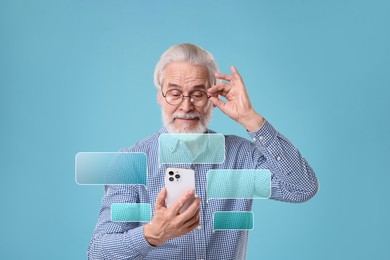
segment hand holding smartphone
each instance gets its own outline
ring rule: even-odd
[[[146,239],[151,245],[158,246],[164,243],[168,240],[174,238],[184,235],[199,227],[200,221],[200,201],[194,192],[187,192],[191,189],[195,191],[195,173],[193,169],[173,168],[167,168],[164,175],[165,187],[166,188],[161,190],[156,199],[155,210],[152,221],[144,225],[144,235]],[[176,204],[178,199],[182,199],[184,204],[179,211],[180,205]],[[167,209],[173,214],[167,214]]]
[[[166,204],[167,209],[176,202],[180,198],[190,189],[195,189],[195,174],[194,170],[190,169],[180,168],[167,168],[165,174],[165,186],[167,191]],[[195,198],[195,196],[187,201],[184,205],[180,211],[181,214],[183,212],[191,205]]]

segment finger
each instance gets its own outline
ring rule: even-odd
[[[200,204],[197,203],[196,204],[194,200],[195,205],[195,209],[191,209],[189,208],[181,214],[180,215],[181,221],[185,224],[187,225],[188,221],[189,222],[193,223],[200,215]],[[184,218],[187,217],[187,219]]]
[[[200,209],[200,199],[198,198],[196,198],[188,208],[183,212],[179,215],[178,220],[184,223],[192,219],[198,215],[199,215]]]
[[[223,96],[227,95],[228,92],[223,91],[225,90],[219,90],[218,89],[208,92],[209,97],[210,96],[217,97],[221,95]]]
[[[181,232],[179,232],[183,235],[186,234],[190,232],[196,228],[199,227],[200,223],[200,217],[196,217],[198,218],[195,218],[189,222],[186,223],[181,226],[182,228],[181,227]]]
[[[191,219],[185,223],[185,225],[189,230],[193,230],[193,229],[198,227],[200,223],[200,211],[199,214],[195,215],[194,218]]]
[[[172,207],[172,212],[173,210],[174,215],[177,215],[183,207],[187,201],[194,197],[195,192],[194,189],[190,189],[176,202],[175,203]]]
[[[217,107],[222,111],[223,111],[223,108],[225,104],[225,102],[223,102],[220,98],[212,96],[212,97],[209,98],[210,101]]]
[[[220,83],[220,84],[214,86],[208,89],[208,93],[213,94],[220,93],[224,93],[225,95],[231,90],[232,86],[229,84],[224,83]]]
[[[191,226],[188,227],[188,229],[192,230],[198,227],[199,227],[200,223],[200,217],[198,217]]]
[[[233,74],[234,78],[239,79],[241,79],[241,75],[240,75],[235,67],[236,66],[231,66],[231,70]]]
[[[233,76],[228,74],[216,73],[215,72],[215,76],[216,78],[228,81],[231,81],[233,78]]]
[[[167,194],[166,189],[167,188],[163,187],[158,195],[156,199],[155,208],[155,209],[159,209],[163,207],[167,207],[166,206],[165,202]]]
[[[191,218],[187,220],[183,223],[183,226],[188,228],[189,227],[193,225],[195,224],[193,223],[199,223],[200,217],[200,208],[198,208]]]

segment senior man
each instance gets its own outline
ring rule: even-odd
[[[88,250],[88,259],[245,259],[248,239],[248,230],[235,230],[213,231],[213,216],[216,211],[250,211],[252,207],[252,199],[223,199],[207,201],[206,192],[206,175],[210,169],[268,169],[271,173],[271,199],[289,202],[304,202],[314,196],[318,188],[317,180],[312,169],[296,148],[253,108],[243,81],[236,68],[232,65],[230,74],[219,73],[217,65],[212,55],[204,49],[192,44],[180,44],[171,47],[162,55],[156,66],[154,79],[157,90],[157,101],[161,107],[163,124],[159,131],[129,148],[122,150],[126,152],[146,152],[148,165],[147,188],[141,185],[106,185],[98,222]],[[214,106],[245,128],[253,141],[235,136],[225,136],[225,160],[221,163],[212,163],[179,165],[193,169],[196,173],[196,183],[195,190],[188,190],[172,207],[166,208],[165,201],[168,192],[164,187],[164,174],[168,165],[158,163],[159,137],[166,133],[215,133],[208,128]],[[112,222],[110,216],[111,203],[150,203],[152,207],[152,221],[146,224],[135,222]],[[191,205],[181,213],[182,206],[191,200]],[[196,192],[197,198],[192,200]]]

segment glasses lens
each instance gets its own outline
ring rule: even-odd
[[[208,98],[206,92],[202,91],[194,91],[191,95],[192,100],[194,105],[197,106],[202,106],[206,104],[208,100]]]
[[[167,91],[165,95],[165,98],[168,103],[172,105],[177,105],[181,104],[185,97],[180,90],[174,89],[170,89],[172,90]],[[202,106],[206,104],[208,100],[208,98],[207,93],[203,91],[198,90],[191,93],[190,97],[190,101],[196,106]]]
[[[176,105],[180,104],[182,102],[183,96],[181,92],[181,91],[174,89],[170,89],[172,90],[167,91],[166,96],[166,100],[169,104]]]

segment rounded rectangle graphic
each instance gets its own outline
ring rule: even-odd
[[[159,138],[159,164],[201,164],[203,163],[218,164],[224,163],[225,158],[225,137],[221,134],[161,134]]]
[[[140,184],[146,186],[147,168],[147,157],[145,153],[108,152],[78,152],[75,157],[75,179],[77,184],[84,185],[125,184]]]
[[[268,199],[271,195],[271,173],[269,170],[259,169],[225,169],[221,170],[209,170],[207,173],[207,200],[214,199]]]
[[[218,211],[213,214],[214,231],[221,230],[249,230],[253,229],[253,222],[254,224],[253,217],[253,212],[249,211],[248,212],[234,211]]]
[[[150,222],[151,218],[151,205],[148,203],[113,203],[111,206],[111,220],[114,222]]]

